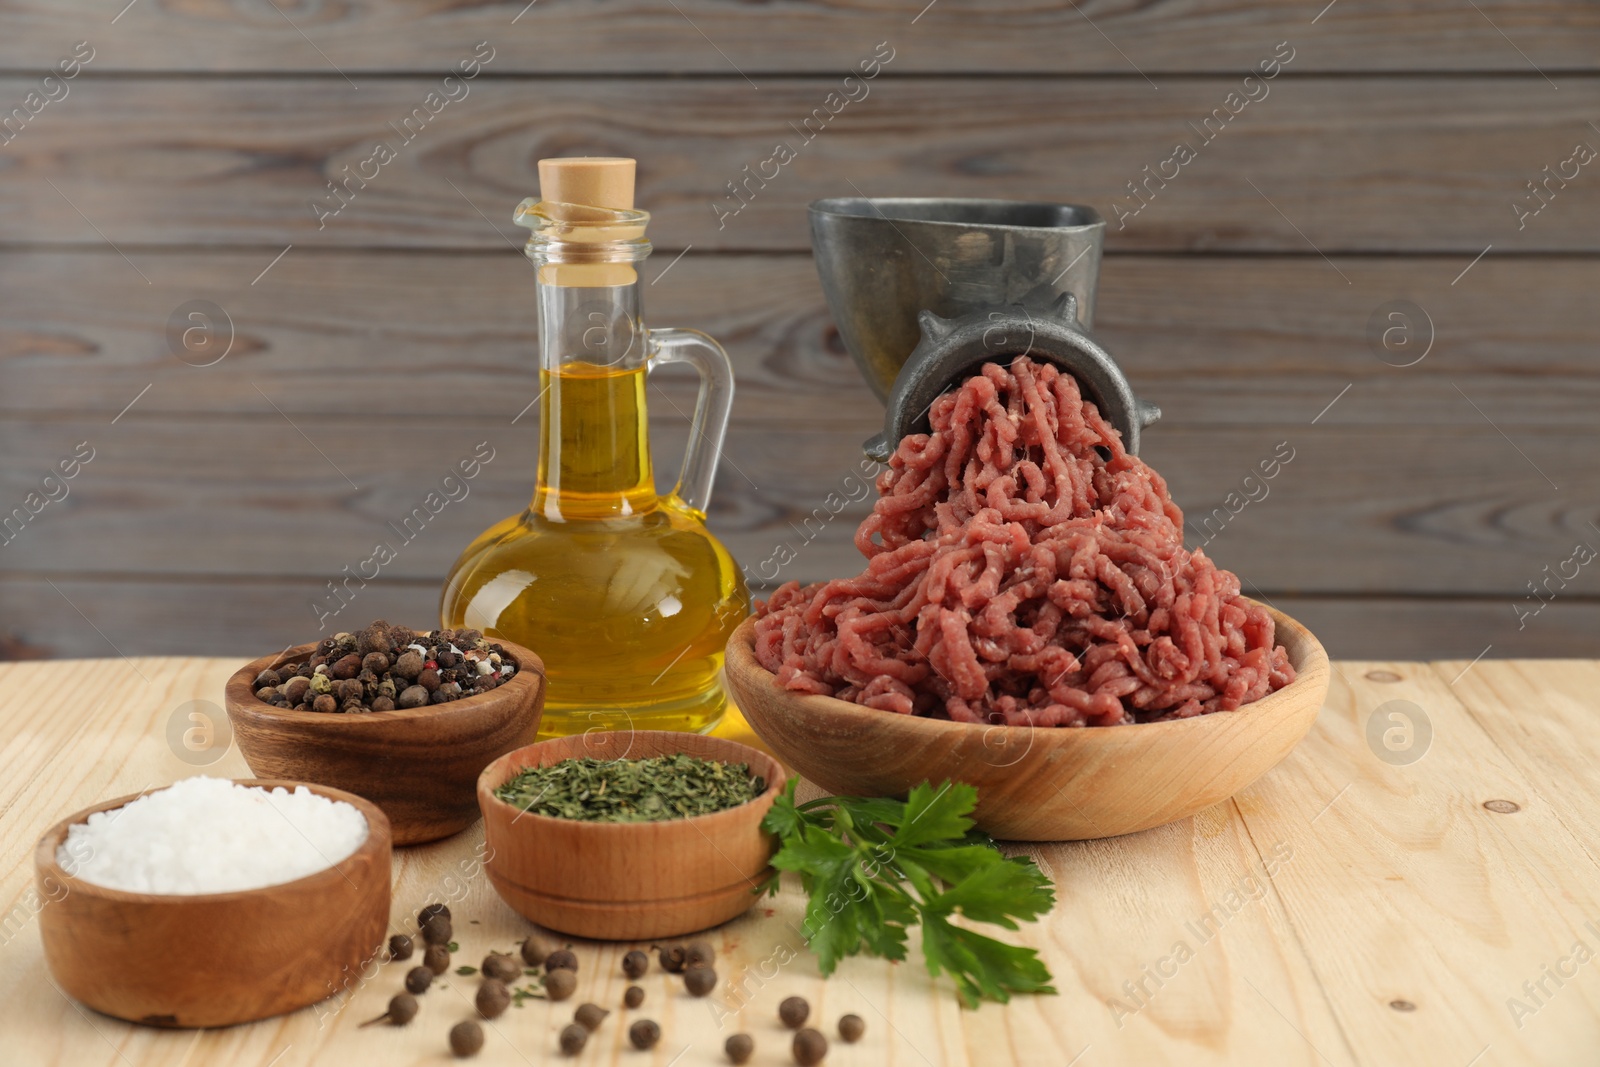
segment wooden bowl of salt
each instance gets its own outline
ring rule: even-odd
[[[367,835],[352,853],[329,866],[293,880],[257,888],[204,894],[148,893],[111,888],[68,873],[58,858],[71,828],[97,813],[113,813],[146,794],[125,796],[84,809],[49,828],[35,848],[35,887],[44,905],[38,916],[46,963],[61,991],[96,1011],[131,1022],[167,1028],[206,1028],[231,1025],[291,1012],[327,998],[355,984],[382,947],[389,920],[391,845],[389,821],[377,806],[357,795],[311,784],[312,793],[353,806],[366,819]],[[234,784],[294,790],[302,782],[244,779]],[[80,872],[92,857],[69,843],[69,865]],[[285,833],[298,832],[286,822]]]
[[[1266,607],[1298,676],[1291,684],[1239,709],[1162,722],[1083,728],[986,725],[896,714],[820,695],[808,695],[786,689],[754,658],[754,619],[744,621],[727,645],[726,674],[730,691],[753,730],[791,767],[827,792],[855,796],[903,796],[917,783],[955,780],[978,787],[975,825],[997,838],[1030,841],[1098,839],[1136,832],[1191,816],[1242,791],[1282,760],[1313,725],[1331,683],[1327,652],[1309,630],[1285,614]]]

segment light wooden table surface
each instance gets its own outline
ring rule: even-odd
[[[794,887],[711,935],[725,983],[711,999],[693,1000],[653,968],[644,1009],[612,1015],[577,1063],[666,1067],[723,1063],[722,1039],[739,1028],[754,1035],[757,1065],[792,1063],[774,1012],[783,996],[805,995],[827,1031],[844,1011],[864,1016],[869,1032],[856,1047],[834,1042],[831,1067],[1033,1064],[1468,1065],[1597,1064],[1600,1048],[1600,665],[1586,660],[1460,663],[1341,663],[1317,726],[1283,764],[1238,798],[1178,824],[1116,840],[1027,847],[1058,884],[1055,913],[1017,935],[1046,955],[1061,994],[962,1011],[945,981],[930,982],[916,953],[905,965],[852,959],[825,983],[795,937],[802,903]],[[402,966],[391,963],[351,993],[277,1020],[212,1032],[170,1032],[133,1026],[83,1010],[55,990],[41,955],[30,853],[45,826],[88,804],[199,772],[242,777],[248,769],[235,749],[203,767],[181,760],[167,740],[171,723],[188,728],[188,701],[220,702],[232,660],[138,659],[0,665],[0,1063],[10,1067],[394,1065],[447,1063],[446,1030],[469,1014],[475,980],[454,977],[429,992],[410,1027],[355,1029],[399,989]],[[450,899],[465,963],[522,938],[529,926],[500,902],[473,862],[482,834],[476,827],[446,842],[397,853],[393,917],[399,929],[428,900]],[[562,1063],[555,1036],[582,999],[620,1006],[622,946],[580,943],[580,993],[564,1006],[534,1002],[494,1023],[478,1063],[508,1065]],[[654,1053],[635,1052],[624,1038],[627,1020],[654,1017],[665,1035]]]

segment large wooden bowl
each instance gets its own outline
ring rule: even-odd
[[[754,619],[744,622],[730,638],[726,660],[727,680],[735,701],[755,731],[787,764],[828,792],[856,796],[902,796],[917,783],[954,780],[978,787],[977,825],[997,838],[1028,841],[1096,839],[1131,833],[1182,819],[1242,791],[1281,760],[1311,728],[1328,690],[1331,669],[1324,649],[1309,631],[1287,616],[1268,607],[1298,678],[1291,685],[1241,709],[1168,722],[1082,729],[991,726],[900,715],[785,689],[754,659]]]
[[[488,693],[439,705],[360,714],[302,712],[270,705],[256,697],[251,683],[262,670],[308,659],[316,645],[311,643],[253,661],[231,676],[226,686],[226,707],[237,742],[252,771],[259,776],[317,783],[353,792],[378,804],[389,818],[396,846],[423,843],[452,835],[471,825],[480,816],[475,788],[480,771],[498,756],[536,740],[546,690],[543,662],[530,650],[497,638],[518,667],[511,679]]]
[[[764,752],[722,738],[665,731],[596,732],[548,740],[508,754],[486,768],[479,780],[478,795],[485,819],[488,876],[498,893],[513,909],[539,925],[573,936],[605,940],[644,940],[671,937],[721,924],[751,908],[772,873],[769,863],[777,842],[759,825],[789,777],[785,769]],[[637,759],[678,753],[730,763],[745,763],[767,783],[763,794],[739,807],[705,815],[646,823],[597,823],[531,814],[498,799],[493,792],[526,768],[550,765],[566,758]]]
[[[330,868],[287,883],[256,889],[204,895],[153,895],[106,888],[68,875],[56,858],[70,826],[86,821],[91,814],[121,807],[141,794],[126,796],[87,808],[56,824],[40,838],[35,851],[36,889],[45,903],[38,917],[47,966],[62,991],[97,1011],[135,1023],[183,1028],[226,1026],[294,1011],[333,995],[356,981],[383,943],[390,915],[391,828],[382,810],[357,795],[310,784],[318,794],[356,806],[367,820],[369,835],[352,855]],[[292,788],[300,782],[241,779],[241,785]]]

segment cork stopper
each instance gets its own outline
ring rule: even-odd
[[[540,194],[543,201],[581,205],[616,210],[633,210],[636,161],[630,158],[614,157],[566,157],[539,160]]]

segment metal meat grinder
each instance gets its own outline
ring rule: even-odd
[[[1072,373],[1133,454],[1139,451],[1141,431],[1160,417],[1160,409],[1137,398],[1120,366],[1090,334],[1106,223],[1093,209],[1077,205],[971,199],[832,198],[810,204],[813,251],[827,302],[849,353],[886,407],[884,430],[864,443],[868,456],[886,462],[906,433],[929,432],[928,410],[936,398],[988,362],[1026,353]]]

